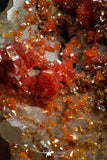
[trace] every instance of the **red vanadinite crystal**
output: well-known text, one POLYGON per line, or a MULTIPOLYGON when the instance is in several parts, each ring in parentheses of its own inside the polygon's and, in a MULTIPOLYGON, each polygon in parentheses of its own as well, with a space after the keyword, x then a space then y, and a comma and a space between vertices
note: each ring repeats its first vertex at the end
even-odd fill
POLYGON ((24 61, 20 55, 24 53, 25 53, 25 51, 21 44, 18 42, 13 42, 11 43, 6 45, 6 54, 8 55, 8 59, 12 62, 13 68, 12 67, 12 72, 17 75, 22 75, 26 73, 27 73, 27 68, 24 62, 24 61))
POLYGON ((90 26, 90 21, 92 18, 92 0, 86 0, 88 1, 80 0, 79 3, 78 7, 77 8, 77 19, 79 24, 84 27, 87 28, 90 26))
MULTIPOLYGON (((25 40, 21 41, 21 43, 16 41, 12 42, 11 43, 6 45, 5 57, 4 58, 6 59, 2 59, 2 61, 9 60, 12 62, 13 66, 12 72, 17 75, 23 75, 29 71, 27 70, 29 70, 35 67, 41 67, 41 66, 43 62, 39 60, 38 53, 36 52, 36 48, 33 42, 30 41, 32 40, 25 40)), ((2 57, 2 52, 4 51, 1 51, 1 55, 2 57)))
POLYGON ((39 97, 48 99, 52 97, 57 94, 58 90, 62 87, 64 82, 67 86, 71 86, 72 83, 75 75, 73 69, 71 60, 65 60, 60 63, 62 64, 60 64, 56 61, 53 62, 49 64, 49 63, 44 64, 44 60, 41 59, 42 56, 43 58, 45 53, 44 51, 45 49, 53 52, 57 49, 56 45, 51 45, 53 44, 46 45, 44 40, 39 40, 35 42, 33 42, 29 39, 25 39, 20 42, 16 41, 10 43, 6 45, 6 48, 0 50, 1 61, 0 66, 0 72, 1 70, 0 78, 2 82, 6 79, 11 83, 15 84, 21 89, 28 94, 38 95, 39 93, 39 97), (31 70, 36 67, 41 68, 41 72, 37 75, 30 76, 28 73, 31 70), (39 47, 37 50, 35 44, 37 45, 38 43, 39 47))
POLYGON ((53 96, 58 92, 59 88, 59 85, 58 87, 57 82, 55 78, 54 72, 50 70, 43 70, 40 74, 38 78, 37 85, 38 89, 41 94, 39 95, 42 97, 48 97, 49 98, 53 96))
POLYGON ((37 85, 42 97, 46 96, 47 97, 51 97, 57 93, 59 89, 63 86, 62 82, 66 84, 67 86, 71 86, 75 75, 73 70, 72 63, 71 61, 67 60, 63 61, 60 65, 57 61, 55 61, 49 65, 44 66, 38 77, 37 85))

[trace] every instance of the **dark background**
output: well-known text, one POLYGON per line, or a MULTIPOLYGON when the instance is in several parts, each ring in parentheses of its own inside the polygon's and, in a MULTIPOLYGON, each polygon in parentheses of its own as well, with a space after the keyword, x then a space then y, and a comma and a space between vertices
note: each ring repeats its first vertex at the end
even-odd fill
POLYGON ((10 148, 8 143, 0 136, 0 160, 11 160, 10 152, 10 148))
MULTIPOLYGON (((7 7, 9 0, 0 0, 0 11, 1 13, 4 9, 5 11, 6 6, 7 7)), ((1 159, 0 158, 0 160, 1 160, 1 159)))

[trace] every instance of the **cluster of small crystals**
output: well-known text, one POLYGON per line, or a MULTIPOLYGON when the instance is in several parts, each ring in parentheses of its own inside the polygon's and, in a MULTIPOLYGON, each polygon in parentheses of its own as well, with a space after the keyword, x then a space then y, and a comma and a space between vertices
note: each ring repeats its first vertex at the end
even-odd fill
POLYGON ((88 83, 86 84, 90 87, 88 88, 93 88, 92 86, 96 84, 97 85, 99 85, 102 80, 103 82, 106 81, 107 71, 107 54, 106 52, 102 53, 100 53, 97 51, 98 47, 97 45, 93 45, 92 48, 90 48, 84 51, 83 61, 84 60, 83 68, 87 73, 87 74, 86 76, 84 72, 80 72, 82 73, 76 75, 76 79, 78 80, 79 79, 84 81, 84 87, 86 83, 88 83), (84 79, 87 75, 87 80, 85 79, 86 80, 85 82, 84 79))
MULTIPOLYGON (((47 0, 25 0, 24 7, 27 10, 28 14, 25 18, 25 22, 20 22, 20 30, 12 31, 8 34, 3 33, 3 36, 15 36, 15 41, 8 44, 4 48, 0 49, 0 110, 3 110, 2 106, 7 107, 12 112, 7 117, 5 114, 4 118, 8 118, 17 112, 16 108, 16 104, 19 98, 22 102, 20 103, 27 103, 28 96, 30 95, 30 101, 39 101, 42 107, 45 102, 47 110, 46 113, 49 118, 47 123, 44 119, 37 128, 42 130, 46 129, 50 140, 48 143, 52 148, 52 152, 47 152, 47 156, 45 153, 45 158, 49 159, 53 159, 55 153, 60 152, 58 159, 70 160, 73 159, 77 160, 81 158, 82 159, 87 160, 87 152, 91 152, 91 155, 96 156, 98 150, 100 155, 102 155, 106 149, 103 134, 101 130, 106 128, 103 123, 103 118, 95 122, 93 119, 84 117, 84 115, 90 117, 94 110, 98 111, 99 108, 103 111, 105 117, 105 95, 107 91, 104 85, 106 84, 107 66, 107 54, 103 53, 99 54, 97 45, 93 45, 84 52, 82 59, 83 61, 82 71, 80 74, 74 67, 80 61, 78 58, 78 52, 73 50, 76 46, 79 50, 82 47, 76 37, 70 37, 70 41, 64 44, 65 48, 63 48, 59 42, 47 44, 47 40, 54 42, 54 36, 62 32, 62 27, 64 22, 66 20, 69 30, 74 20, 71 15, 75 16, 78 23, 84 28, 88 30, 92 27, 92 31, 83 33, 88 34, 88 42, 93 41, 93 36, 95 35, 97 39, 102 39, 104 33, 105 35, 106 25, 106 14, 105 12, 106 6, 102 4, 107 2, 88 0, 86 1, 82 0, 78 1, 72 0, 63 0, 65 1, 55 0, 51 1, 47 0), (45 51, 53 52, 53 55, 56 50, 58 50, 61 61, 48 62, 45 56, 45 51), (22 30, 28 27, 29 37, 30 38, 19 41, 18 37, 23 34, 22 30), (88 127, 73 125, 74 122, 84 120, 88 127), (33 34, 33 30, 31 24, 39 26, 37 30, 35 30, 35 34, 33 34), (94 135, 98 138, 94 140, 88 137, 88 133, 94 135), (51 118, 53 111, 55 111, 56 117, 56 121, 51 118), (86 137, 86 141, 84 143, 79 137, 79 135, 86 137), (88 93, 88 91, 93 91, 93 97, 91 97, 88 93), (53 135, 57 129, 60 135, 53 135), (77 98, 77 102, 72 98, 71 94, 77 98), (32 7, 36 7, 36 11, 33 13, 32 7), (75 85, 71 91, 71 87, 74 81, 75 85), (85 97, 80 95, 80 93, 86 93, 85 97), (62 10, 56 9, 53 3, 62 10), (3 82, 7 87, 2 86, 3 82), (100 21, 99 20, 99 14, 101 14, 100 21), (35 74, 30 75, 30 71, 35 74), (93 20, 93 24, 91 27, 90 25, 93 20), (93 98, 96 100, 93 104, 93 98), (91 107, 88 101, 91 101, 91 107), (58 104, 59 102, 63 105, 62 106, 58 104), (92 13, 94 14, 93 19, 92 18, 92 13), (63 110, 63 106, 67 106, 63 110), (95 26, 99 27, 96 30, 95 26), (60 128, 58 125, 60 121, 60 128), (77 11, 77 14, 73 11, 77 11), (73 20, 70 23, 69 20, 73 20), (98 35, 100 31, 101 35, 98 35), (53 7, 55 11, 52 10, 53 7)), ((17 153, 19 158, 28 159, 33 159, 32 158, 36 151, 33 147, 29 149, 24 146, 20 149, 16 143, 12 144, 10 142, 11 152, 12 156, 17 153)), ((22 116, 23 120, 30 121, 31 118, 22 116)), ((31 134, 26 133, 24 136, 32 137, 31 134)), ((36 125, 34 121, 31 120, 32 125, 36 125)))
POLYGON ((66 22, 65 22, 67 25, 67 27, 65 26, 67 28, 67 32, 69 32, 70 34, 71 27, 68 27, 73 25, 76 23, 83 28, 84 28, 83 35, 87 37, 88 37, 88 42, 95 41, 99 41, 107 39, 107 1, 105 0, 86 0, 88 1, 82 0, 63 0, 65 1, 57 0, 53 0, 55 4, 64 14, 64 18, 66 22))
MULTIPOLYGON (((86 160, 87 160, 87 156, 87 155, 90 151, 91 158, 88 158, 89 160, 93 157, 96 157, 98 153, 101 157, 102 157, 106 149, 105 143, 104 142, 104 138, 105 138, 103 134, 102 129, 106 129, 106 127, 104 124, 103 118, 96 121, 89 116, 93 113, 94 106, 87 108, 88 106, 87 99, 91 99, 91 97, 87 96, 82 97, 78 95, 79 96, 77 96, 79 100, 76 102, 69 96, 63 96, 63 98, 57 100, 57 103, 50 103, 49 106, 50 111, 48 110, 47 114, 48 114, 49 118, 48 121, 43 120, 42 119, 41 124, 37 125, 34 121, 30 119, 30 117, 23 116, 23 113, 18 118, 21 119, 26 120, 24 121, 29 122, 33 125, 38 127, 38 129, 43 131, 45 128, 47 131, 47 133, 50 140, 48 142, 47 140, 47 145, 51 146, 52 151, 45 151, 45 148, 42 149, 42 147, 38 147, 39 152, 44 154, 42 157, 45 159, 54 159, 55 154, 57 158, 57 153, 59 154, 57 159, 69 160, 73 159, 77 160, 80 158, 86 160), (56 120, 55 120, 49 116, 53 114, 51 113, 53 109, 55 110, 56 118, 56 120), (81 125, 79 124, 75 125, 73 124, 77 121, 78 123, 83 120, 86 124, 86 126, 81 125), (62 106, 58 104, 59 102, 60 101, 64 104, 66 104, 66 110, 61 107, 62 106), (82 140, 80 135, 81 135, 86 138, 84 139, 86 140, 82 140), (84 114, 88 116, 86 119, 84 116, 84 114), (91 134, 92 136, 90 137, 87 136, 91 134), (59 128, 58 123, 60 126, 59 128)), ((35 147, 31 147, 28 149, 27 145, 25 145, 21 147, 16 144, 18 143, 10 143, 11 149, 11 155, 17 155, 18 158, 29 159, 33 159, 31 158, 35 155, 36 149, 35 147)), ((24 137, 28 137, 32 139, 32 134, 36 134, 36 132, 33 128, 32 131, 25 130, 23 134, 24 137)), ((33 145, 31 146, 35 146, 36 140, 33 139, 33 145)), ((10 103, 11 105, 13 104, 12 99, 10 103)))
POLYGON ((77 52, 70 53, 73 49, 73 47, 79 45, 78 41, 75 37, 71 39, 71 43, 66 44, 66 48, 63 51, 62 62, 55 61, 51 63, 47 62, 45 55, 45 51, 53 52, 61 50, 61 45, 58 41, 53 44, 51 43, 47 45, 46 40, 54 41, 56 39, 52 37, 57 35, 58 29, 61 25, 61 21, 63 17, 59 11, 53 12, 52 9, 52 5, 53 5, 52 1, 38 1, 33 0, 29 1, 26 0, 24 3, 24 7, 28 13, 25 18, 25 22, 20 22, 21 31, 16 30, 12 31, 8 34, 3 35, 8 37, 8 36, 12 35, 15 37, 15 41, 10 43, 5 46, 7 47, 0 49, 0 54, 1 58, 0 63, 1 66, 0 69, 4 74, 0 74, 0 78, 3 83, 6 78, 6 81, 17 85, 21 89, 25 92, 30 95, 34 95, 36 101, 42 98, 46 100, 56 95, 59 90, 65 86, 71 87, 75 74, 73 70, 73 64, 78 62, 77 52), (25 39, 19 42, 18 38, 22 32, 24 28, 28 27, 29 26, 28 30, 30 39, 25 39), (35 67, 39 71, 37 75, 31 76, 30 77, 29 72, 35 72, 35 67), (34 35, 33 30, 31 24, 39 26, 36 30, 34 35), (33 13, 32 9, 36 4, 36 11, 33 13))
MULTIPOLYGON (((10 43, 6 45, 6 47, 0 50, 1 61, 0 66, 0 70, 2 74, 0 74, 0 81, 9 85, 11 84, 15 84, 27 94, 35 96, 36 100, 41 99, 47 99, 47 100, 57 94, 58 90, 63 87, 66 86, 70 87, 72 85, 75 74, 73 70, 73 61, 68 59, 63 60, 60 65, 57 61, 53 61, 52 63, 47 62, 47 61, 44 56, 45 54, 45 50, 54 51, 57 49, 57 45, 51 45, 53 44, 46 45, 45 43, 45 39, 40 39, 35 41, 37 42, 33 42, 29 39, 23 40, 21 42, 15 41, 10 43), (34 73, 34 75, 30 74, 30 72, 34 73), (37 49, 36 48, 37 46, 41 46, 37 49), (36 70, 38 70, 38 73, 36 73, 36 70), (62 84, 64 83, 65 85, 62 84)), ((73 55, 74 59, 75 60, 76 60, 75 55, 73 55)))
MULTIPOLYGON (((41 0, 37 1, 35 0, 31 0, 30 2, 26 0, 24 3, 24 7, 28 12, 28 14, 25 19, 27 21, 25 22, 20 23, 20 26, 23 28, 25 28, 31 24, 31 23, 34 24, 38 25, 38 29, 35 31, 38 36, 41 34, 45 34, 47 35, 46 38, 52 39, 52 34, 55 35, 56 35, 56 29, 61 25, 61 21, 63 17, 60 11, 57 11, 56 8, 54 12, 52 8, 53 6, 54 8, 53 3, 54 2, 47 0, 43 1, 41 0), (35 4, 36 5, 36 9, 37 9, 33 15, 32 12, 32 8, 35 4), (50 35, 51 32, 51 37, 50 35)), ((32 32, 30 29, 29 33, 30 31, 30 37, 33 38, 31 31, 32 32)))

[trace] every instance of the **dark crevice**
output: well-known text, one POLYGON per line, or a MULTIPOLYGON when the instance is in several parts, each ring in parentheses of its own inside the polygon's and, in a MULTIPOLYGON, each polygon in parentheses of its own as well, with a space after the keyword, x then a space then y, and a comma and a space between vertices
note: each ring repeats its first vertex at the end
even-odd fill
POLYGON ((61 37, 63 37, 66 42, 69 42, 70 39, 66 30, 63 30, 61 33, 61 37))
POLYGON ((0 0, 0 12, 4 11, 6 8, 9 2, 9 0, 0 0))
POLYGON ((11 160, 10 150, 10 146, 9 146, 8 142, 6 142, 0 135, 0 160, 11 160))

